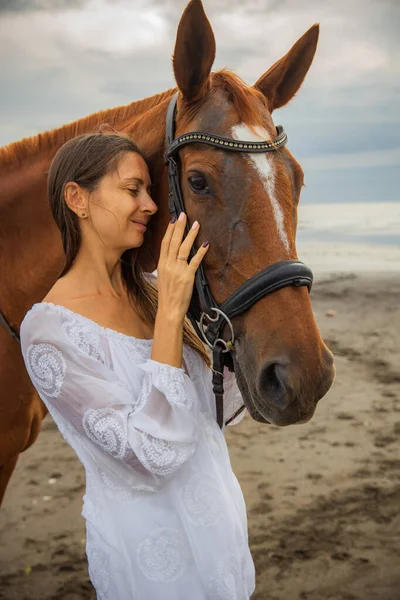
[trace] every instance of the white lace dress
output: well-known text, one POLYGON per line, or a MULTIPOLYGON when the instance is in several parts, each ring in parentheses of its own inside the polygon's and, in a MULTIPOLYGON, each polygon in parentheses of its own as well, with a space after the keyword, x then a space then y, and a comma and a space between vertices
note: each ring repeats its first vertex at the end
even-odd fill
MULTIPOLYGON (((30 378, 65 439, 73 448, 86 470, 86 486, 82 514, 86 520, 87 539, 86 548, 90 578, 100 600, 248 600, 255 588, 255 571, 248 544, 246 512, 242 491, 232 470, 223 433, 217 425, 210 370, 196 352, 184 345, 184 368, 173 367, 150 359, 152 340, 137 339, 106 328, 61 306, 44 302, 34 305, 26 315, 21 327, 22 353, 30 378)), ((226 373, 225 415, 226 421, 243 403, 233 374, 226 373)))

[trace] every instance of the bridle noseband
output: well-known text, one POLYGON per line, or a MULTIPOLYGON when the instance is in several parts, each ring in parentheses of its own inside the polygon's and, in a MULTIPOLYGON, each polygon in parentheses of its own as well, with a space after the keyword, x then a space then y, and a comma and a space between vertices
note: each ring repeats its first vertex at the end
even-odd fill
MULTIPOLYGON (((245 312, 263 297, 287 286, 306 286, 310 292, 313 277, 311 269, 298 260, 285 260, 269 266, 246 281, 227 299, 220 305, 215 301, 206 279, 203 263, 196 271, 194 290, 188 312, 188 317, 197 333, 213 351, 213 391, 216 397, 217 419, 218 424, 222 428, 224 423, 223 410, 223 371, 225 364, 231 371, 235 370, 231 352, 235 351, 235 337, 231 319, 245 312), (231 339, 227 341, 221 337, 226 324, 230 331, 231 339)), ((169 213, 176 217, 185 209, 179 176, 179 149, 189 144, 201 143, 223 150, 246 153, 263 153, 275 151, 285 146, 287 142, 287 136, 282 126, 277 126, 277 135, 274 139, 261 142, 242 141, 200 131, 192 131, 175 138, 177 102, 178 94, 174 94, 169 104, 166 120, 166 144, 165 161, 168 166, 169 192, 169 213)), ((246 407, 242 406, 226 424, 235 418, 246 407)), ((189 259, 195 254, 196 249, 192 247, 189 259)), ((188 233, 190 226, 187 220, 186 233, 188 233)))

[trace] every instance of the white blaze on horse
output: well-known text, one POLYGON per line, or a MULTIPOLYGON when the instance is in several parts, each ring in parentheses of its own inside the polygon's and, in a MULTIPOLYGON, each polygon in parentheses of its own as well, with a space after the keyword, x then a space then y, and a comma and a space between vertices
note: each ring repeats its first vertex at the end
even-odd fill
MULTIPOLYGON (((299 89, 312 62, 317 45, 319 27, 315 24, 251 87, 229 71, 210 72, 215 56, 215 38, 200 0, 192 0, 185 9, 178 28, 173 65, 177 88, 125 106, 100 112, 68 125, 0 149, 0 312, 4 318, 0 332, 0 500, 20 454, 36 440, 46 410, 30 383, 16 339, 23 316, 33 304, 41 301, 55 282, 63 266, 63 253, 59 232, 51 216, 46 193, 46 172, 57 149, 75 135, 91 131, 105 121, 118 130, 130 133, 145 155, 155 182, 153 197, 159 208, 150 224, 140 251, 140 262, 147 272, 156 268, 161 241, 169 220, 168 191, 168 170, 164 161, 166 114, 172 97, 178 92, 175 137, 194 131, 206 132, 235 141, 264 142, 276 139, 277 131, 272 119, 272 111, 287 104, 299 89)), ((296 244, 297 207, 303 182, 303 171, 285 144, 268 153, 232 152, 203 143, 189 143, 179 151, 180 188, 189 222, 197 220, 202 224, 197 243, 210 239, 210 248, 203 263, 211 294, 218 306, 255 275, 282 261, 297 262, 296 244)), ((260 422, 284 425, 308 421, 313 414, 318 401, 330 389, 334 376, 333 357, 321 338, 315 322, 306 285, 289 285, 263 296, 231 319, 235 337, 235 351, 231 354, 237 379, 245 404, 253 418, 260 422)), ((227 323, 223 335, 230 333, 227 323)))

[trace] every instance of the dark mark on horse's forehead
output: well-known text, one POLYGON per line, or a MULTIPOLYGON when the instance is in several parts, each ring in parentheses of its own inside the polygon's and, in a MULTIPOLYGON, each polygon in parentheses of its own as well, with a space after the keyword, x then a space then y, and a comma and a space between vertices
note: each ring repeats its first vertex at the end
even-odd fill
POLYGON ((227 126, 227 115, 230 107, 228 100, 224 98, 221 103, 221 97, 212 96, 200 110, 196 118, 196 129, 222 135, 222 134, 226 132, 227 126))

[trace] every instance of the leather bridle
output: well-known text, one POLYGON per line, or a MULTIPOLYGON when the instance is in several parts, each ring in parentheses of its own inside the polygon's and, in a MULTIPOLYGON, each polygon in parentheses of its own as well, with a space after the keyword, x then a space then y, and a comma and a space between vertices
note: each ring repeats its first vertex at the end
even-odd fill
POLYGON ((0 311, 0 324, 18 343, 20 343, 20 338, 19 336, 9 324, 4 316, 0 311))
MULTIPOLYGON (((212 350, 213 358, 213 390, 216 399, 217 419, 218 425, 222 428, 224 423, 223 412, 223 371, 225 364, 231 372, 235 370, 231 353, 235 351, 235 336, 231 318, 244 313, 263 297, 287 286, 306 286, 310 292, 313 277, 311 269, 298 260, 285 260, 271 265, 254 275, 244 283, 227 299, 219 306, 215 300, 208 285, 202 263, 196 271, 194 290, 187 315, 196 332, 212 350), (224 340, 221 336, 226 324, 230 330, 231 340, 224 340)), ((166 144, 165 161, 168 166, 169 190, 169 213, 176 217, 185 210, 179 175, 179 150, 186 145, 196 143, 206 144, 222 150, 245 153, 264 153, 278 150, 287 144, 287 136, 282 126, 277 126, 277 135, 274 139, 261 142, 242 141, 200 131, 192 131, 175 138, 177 94, 175 94, 169 104, 166 120, 166 144)), ((0 312, 0 325, 20 344, 20 338, 0 312)), ((226 423, 226 425, 246 408, 242 406, 226 423)), ((193 247, 190 253, 190 259, 197 250, 193 247)), ((189 224, 187 220, 186 234, 189 230, 189 224)))
MULTIPOLYGON (((311 269, 298 260, 286 260, 270 265, 247 280, 227 299, 219 306, 215 300, 208 285, 203 264, 198 267, 195 276, 194 290, 187 315, 197 333, 212 350, 213 358, 213 390, 216 399, 217 419, 218 425, 222 428, 224 423, 223 408, 223 371, 225 364, 231 372, 235 370, 231 353, 235 351, 235 336, 231 318, 244 313, 263 297, 287 286, 306 286, 310 292, 313 277, 311 269), (230 331, 231 340, 226 341, 221 337, 226 324, 230 331)), ((177 103, 178 94, 174 94, 169 104, 166 120, 166 144, 165 161, 168 166, 169 192, 169 213, 176 218, 185 208, 180 182, 179 163, 179 151, 182 147, 195 143, 205 144, 221 150, 245 153, 263 153, 276 151, 285 146, 287 142, 287 136, 282 126, 277 126, 277 136, 272 140, 257 142, 244 141, 228 138, 202 131, 192 131, 175 138, 177 103)), ((226 423, 227 424, 245 409, 243 405, 226 423)), ((188 259, 191 259, 197 250, 193 246, 188 259)), ((187 219, 186 235, 191 227, 187 219)))

